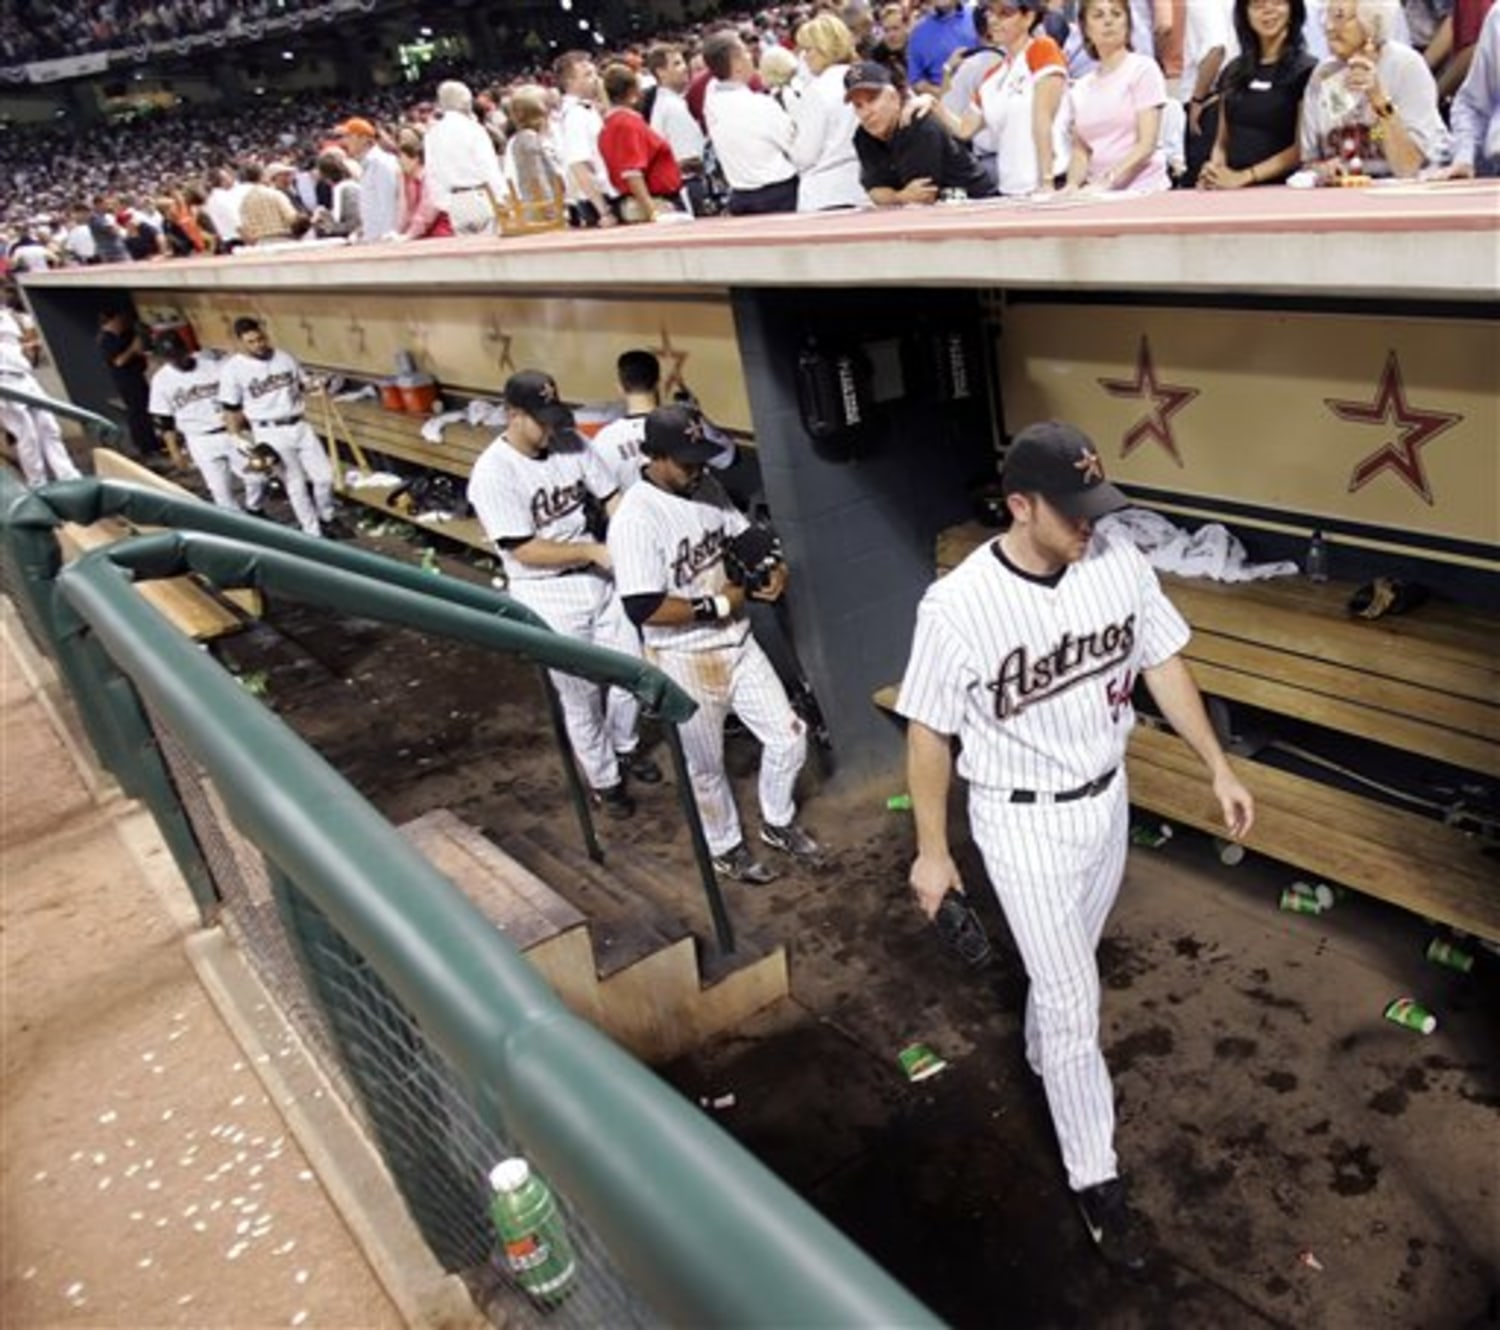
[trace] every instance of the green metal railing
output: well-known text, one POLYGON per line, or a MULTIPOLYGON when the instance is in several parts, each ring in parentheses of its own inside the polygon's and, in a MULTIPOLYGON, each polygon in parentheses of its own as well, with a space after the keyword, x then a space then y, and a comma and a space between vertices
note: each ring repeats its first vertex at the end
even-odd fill
MULTIPOLYGON (((935 1326, 932 1315, 728 1136, 595 1029, 571 1014, 491 923, 344 780, 214 661, 166 624, 131 586, 131 577, 193 572, 229 583, 294 587, 314 602, 519 651, 537 661, 631 688, 670 721, 690 713, 691 703, 647 665, 570 643, 506 611, 498 594, 290 532, 265 530, 267 549, 250 547, 233 514, 112 482, 72 482, 29 494, 0 474, 0 526, 8 584, 43 629, 105 761, 127 786, 145 793, 202 904, 214 900, 213 878, 183 811, 180 765, 167 770, 159 737, 164 729, 186 751, 239 834, 261 854, 275 907, 412 1214, 449 1269, 473 1260, 483 1225, 483 1191, 470 1164, 499 1139, 536 1162, 595 1240, 599 1264, 612 1263, 658 1317, 672 1324, 800 1327, 935 1326), (177 532, 129 539, 62 568, 40 548, 60 516, 83 522, 112 510, 169 526, 175 519, 222 535, 177 532), (459 1123, 482 1143, 459 1153, 442 1150, 434 1112, 459 1123), (460 1231, 438 1222, 443 1206, 463 1212, 460 1231), (401 1018, 359 1018, 369 1001, 401 1018)), ((597 1325, 625 1316, 590 1302, 577 1313, 597 1325)), ((569 1324, 566 1304, 548 1319, 569 1324)))

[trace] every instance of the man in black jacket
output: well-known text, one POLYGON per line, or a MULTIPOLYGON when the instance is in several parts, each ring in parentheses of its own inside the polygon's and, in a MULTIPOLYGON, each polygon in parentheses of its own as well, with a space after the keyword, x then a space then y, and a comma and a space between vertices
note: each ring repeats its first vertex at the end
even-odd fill
POLYGON ((860 125, 854 140, 861 167, 861 182, 876 205, 929 204, 954 190, 972 198, 993 197, 997 190, 965 144, 955 139, 932 115, 906 117, 907 103, 894 84, 889 67, 871 61, 852 64, 845 76, 846 100, 853 106, 860 125))

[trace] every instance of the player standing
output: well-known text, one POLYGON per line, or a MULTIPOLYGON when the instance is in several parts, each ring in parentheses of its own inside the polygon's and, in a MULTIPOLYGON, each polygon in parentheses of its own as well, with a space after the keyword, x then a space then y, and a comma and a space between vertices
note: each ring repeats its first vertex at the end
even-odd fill
POLYGON ((232 329, 241 349, 224 364, 220 382, 220 398, 230 430, 239 434, 248 423, 256 442, 268 445, 280 459, 288 498, 301 529, 308 535, 346 537, 352 533, 335 517, 332 470, 324 447, 305 417, 304 406, 307 381, 301 364, 286 351, 275 349, 259 320, 243 316, 235 320, 232 329))
MULTIPOLYGON (((793 712, 782 684, 748 628, 745 589, 728 581, 723 564, 723 544, 749 526, 705 468, 721 447, 706 436, 701 416, 692 408, 676 404, 655 409, 646 417, 642 447, 647 461, 642 482, 627 491, 610 523, 609 544, 620 594, 631 620, 642 628, 648 658, 699 702, 699 710, 681 728, 682 744, 715 870, 721 875, 756 884, 772 881, 777 874, 754 857, 745 844, 723 761, 723 726, 732 709, 763 745, 759 782, 763 843, 810 864, 822 861, 822 848, 795 820, 794 786, 807 752, 805 725, 793 712)), ((774 601, 786 587, 784 564, 760 598, 774 601)))
MULTIPOLYGON (((591 644, 639 657, 639 641, 621 606, 610 573, 609 549, 588 532, 589 498, 611 508, 618 487, 574 429, 574 414, 561 400, 551 375, 528 370, 512 375, 504 387, 507 425, 474 464, 466 493, 486 533, 499 551, 512 595, 538 613, 555 631, 591 644)), ((592 681, 553 671, 568 734, 582 771, 604 811, 615 818, 629 818, 635 807, 622 778, 625 774, 647 785, 661 781, 661 771, 649 757, 638 752, 638 703, 631 693, 611 687, 606 701, 592 681)))
POLYGON ((1167 720, 1207 766, 1230 835, 1242 838, 1253 824, 1253 800, 1227 763, 1181 653, 1190 632, 1142 555, 1126 541, 1094 538, 1093 520, 1128 503, 1106 479, 1097 452, 1081 430, 1056 421, 1023 429, 1012 443, 1001 478, 1012 525, 928 590, 920 606, 912 652, 896 707, 908 720, 908 777, 916 823, 917 857, 909 877, 919 904, 931 917, 949 891, 964 889, 949 849, 946 815, 954 736, 962 742, 958 770, 968 783, 970 825, 1030 979, 1025 1018, 1026 1060, 1042 1078, 1067 1173, 1092 1238, 1108 1260, 1136 1270, 1146 1262, 1145 1236, 1117 1172, 1112 1085, 1099 1044, 1100 991, 1096 946, 1122 880, 1128 840, 1128 802, 1123 760, 1134 717, 1130 693, 1139 674, 1167 720))
MULTIPOLYGON (((80 474, 65 446, 56 416, 45 408, 29 406, 11 398, 0 398, 0 427, 15 438, 17 457, 26 485, 33 487, 55 480, 77 479, 80 474)), ((22 326, 8 311, 0 312, 0 384, 40 397, 47 395, 35 376, 33 366, 24 349, 22 326)))
POLYGON ((180 334, 170 331, 159 336, 156 349, 166 360, 150 381, 149 411, 160 434, 176 433, 182 440, 217 506, 242 511, 231 484, 231 475, 238 476, 244 486, 248 511, 260 516, 266 485, 265 476, 246 469, 237 438, 226 428, 219 403, 222 362, 205 354, 193 354, 180 334))

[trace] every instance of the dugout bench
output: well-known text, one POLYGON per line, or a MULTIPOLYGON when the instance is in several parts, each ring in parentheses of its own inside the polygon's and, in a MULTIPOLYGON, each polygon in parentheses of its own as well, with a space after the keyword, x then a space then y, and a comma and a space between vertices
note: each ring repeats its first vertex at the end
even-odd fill
MULTIPOLYGON (((1369 621, 1350 616, 1346 607, 1355 586, 1296 578, 1229 585, 1163 574, 1162 585, 1195 630, 1184 653, 1204 694, 1443 764, 1492 787, 1500 771, 1500 617, 1470 607, 1430 602, 1405 614, 1369 621)), ((1358 792, 1358 779, 1334 784, 1246 757, 1230 760, 1257 800, 1256 826, 1245 844, 1262 854, 1469 933, 1500 942, 1500 846, 1493 829, 1458 817, 1437 818, 1358 792)), ((1134 805, 1210 834, 1222 833, 1221 815, 1198 759, 1180 738, 1149 721, 1138 726, 1129 747, 1130 795, 1134 805)), ((973 521, 940 532, 936 553, 940 577, 998 532, 973 521)), ((893 708, 896 688, 877 691, 876 705, 893 708)))

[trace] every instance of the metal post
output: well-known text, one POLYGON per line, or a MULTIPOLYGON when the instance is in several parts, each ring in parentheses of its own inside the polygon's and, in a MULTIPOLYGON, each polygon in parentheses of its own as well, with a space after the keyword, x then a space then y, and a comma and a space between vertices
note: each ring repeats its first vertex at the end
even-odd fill
POLYGON ((666 738, 672 761, 680 803, 689 831, 695 859, 713 920, 717 942, 721 953, 727 955, 734 953, 736 946, 733 928, 713 865, 694 794, 677 723, 668 722, 665 726, 666 738))
POLYGON ((589 794, 580 779, 558 696, 547 669, 541 668, 541 675, 549 713, 571 800, 578 818, 588 857, 596 863, 603 863, 604 853, 598 841, 591 812, 589 794))

